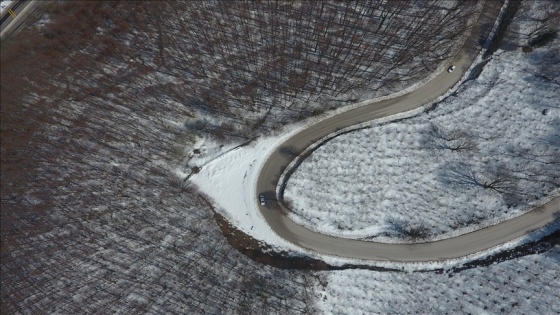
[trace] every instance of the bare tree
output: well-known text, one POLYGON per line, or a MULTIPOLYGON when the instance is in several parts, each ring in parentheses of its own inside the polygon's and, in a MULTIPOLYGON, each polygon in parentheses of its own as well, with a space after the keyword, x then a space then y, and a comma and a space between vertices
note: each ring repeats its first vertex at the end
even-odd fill
POLYGON ((407 220, 394 217, 390 217, 384 222, 388 227, 389 233, 394 232, 400 235, 415 241, 425 239, 430 236, 430 232, 429 228, 425 225, 421 223, 420 224, 412 225, 407 220))
POLYGON ((507 195, 517 192, 518 178, 506 167, 498 162, 494 162, 485 166, 481 170, 476 170, 475 167, 467 163, 459 162, 449 162, 440 170, 439 177, 442 183, 460 186, 480 188, 496 192, 500 194, 507 195))
POLYGON ((472 152, 477 150, 477 144, 472 135, 461 129, 444 130, 444 128, 436 126, 435 124, 431 124, 430 129, 423 136, 421 141, 427 148, 441 150, 449 150, 453 152, 458 152, 465 151, 472 152))

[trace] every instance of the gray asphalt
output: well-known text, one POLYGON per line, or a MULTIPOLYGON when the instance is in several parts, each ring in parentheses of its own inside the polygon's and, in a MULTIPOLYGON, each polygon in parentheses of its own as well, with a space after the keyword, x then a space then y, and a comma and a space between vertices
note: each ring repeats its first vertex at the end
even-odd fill
POLYGON ((17 31, 31 14, 40 7, 48 3, 48 1, 38 1, 34 0, 24 1, 18 0, 12 6, 13 10, 16 14, 15 18, 6 13, 2 17, 2 21, 0 29, 0 39, 5 40, 17 31))
MULTIPOLYGON (((435 242, 412 244, 391 244, 345 239, 322 234, 312 231, 293 222, 280 210, 272 205, 258 207, 263 216, 274 232, 289 242, 318 253, 358 259, 390 261, 422 262, 458 258, 488 249, 523 236, 530 232, 543 227, 557 220, 560 215, 560 198, 556 198, 543 206, 513 219, 483 229, 459 236, 435 242)), ((281 148, 290 148, 295 152, 301 152, 314 143, 337 130, 357 124, 411 110, 430 102, 446 92, 457 83, 473 61, 480 49, 476 43, 476 36, 471 36, 451 63, 457 67, 451 74, 445 71, 420 88, 410 93, 394 98, 366 105, 320 121, 290 138, 273 153, 263 166, 257 182, 254 201, 258 203, 258 194, 265 193, 272 202, 281 174, 294 157, 281 148)))

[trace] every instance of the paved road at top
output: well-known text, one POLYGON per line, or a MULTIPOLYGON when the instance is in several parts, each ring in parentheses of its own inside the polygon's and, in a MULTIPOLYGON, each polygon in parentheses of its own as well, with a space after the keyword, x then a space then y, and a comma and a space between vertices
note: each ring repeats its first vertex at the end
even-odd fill
POLYGON ((13 2, 9 8, 17 15, 14 18, 6 9, 6 13, 4 11, 0 20, 0 38, 4 40, 11 36, 15 32, 22 26, 24 21, 36 10, 41 6, 47 4, 49 1, 22 0, 18 0, 13 2))
MULTIPOLYGON (((302 247, 319 253, 352 258, 375 260, 406 261, 430 261, 461 257, 481 251, 520 237, 531 231, 547 225, 557 219, 560 214, 560 198, 556 198, 542 207, 515 218, 490 227, 456 237, 434 242, 415 244, 391 244, 345 239, 317 233, 295 223, 279 210, 261 206, 260 210, 270 227, 280 236, 286 240, 302 247)), ((280 151, 282 147, 294 148, 296 152, 300 152, 322 138, 342 128, 414 109, 436 99, 454 86, 469 67, 479 51, 477 47, 478 36, 473 29, 473 33, 460 52, 450 64, 456 65, 455 71, 451 73, 445 71, 420 88, 410 93, 391 99, 374 103, 345 112, 318 122, 290 138, 286 142, 273 152, 262 168, 257 182, 254 201, 258 203, 258 194, 275 192, 280 176, 294 157, 280 151)))

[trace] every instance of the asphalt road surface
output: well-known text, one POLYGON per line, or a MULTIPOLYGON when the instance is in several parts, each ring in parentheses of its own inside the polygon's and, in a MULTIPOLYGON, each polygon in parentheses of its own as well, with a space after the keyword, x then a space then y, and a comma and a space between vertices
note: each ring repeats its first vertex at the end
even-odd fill
POLYGON ((16 15, 14 18, 7 10, 3 13, 0 19, 1 24, 0 29, 0 38, 3 40, 7 39, 10 36, 15 32, 22 26, 24 21, 36 10, 42 5, 48 3, 48 1, 22 0, 18 0, 13 2, 10 8, 16 15))
MULTIPOLYGON (((292 243, 318 253, 358 259, 394 261, 416 261, 420 262, 441 260, 461 257, 488 249, 523 236, 529 232, 545 226, 558 219, 560 212, 560 198, 556 198, 541 207, 513 219, 476 231, 456 237, 434 242, 414 244, 391 244, 345 239, 317 233, 295 223, 273 205, 259 206, 260 211, 269 225, 279 236, 292 243)), ((408 94, 356 108, 318 122, 290 138, 273 153, 262 167, 256 186, 254 202, 259 203, 258 197, 262 192, 267 195, 267 203, 274 203, 276 188, 281 175, 294 156, 286 152, 286 147, 296 152, 300 152, 317 141, 337 130, 357 124, 411 110, 430 102, 446 92, 457 83, 473 61, 479 51, 477 36, 471 36, 451 63, 457 67, 451 74, 445 71, 420 88, 408 94)))

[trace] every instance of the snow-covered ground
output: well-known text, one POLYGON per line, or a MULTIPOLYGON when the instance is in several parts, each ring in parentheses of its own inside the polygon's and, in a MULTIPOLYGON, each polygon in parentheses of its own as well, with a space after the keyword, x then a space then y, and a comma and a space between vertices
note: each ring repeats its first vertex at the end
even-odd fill
POLYGON ((409 241, 420 238, 443 238, 462 233, 518 215, 559 194, 558 181, 560 174, 560 104, 558 100, 560 89, 558 82, 542 76, 542 67, 560 69, 553 62, 560 43, 557 39, 551 44, 527 54, 520 51, 498 51, 477 79, 466 83, 457 93, 438 105, 436 109, 406 120, 383 124, 373 123, 370 128, 342 135, 320 147, 302 164, 289 180, 284 196, 293 210, 290 218, 309 228, 328 234, 351 238, 366 238, 382 242, 409 241))
POLYGON ((557 297, 560 290, 560 274, 558 270, 560 259, 560 246, 541 254, 532 255, 486 267, 480 267, 456 273, 413 273, 379 272, 360 270, 330 271, 323 281, 323 287, 319 286, 316 293, 317 301, 322 314, 485 314, 560 314, 560 302, 557 297))

